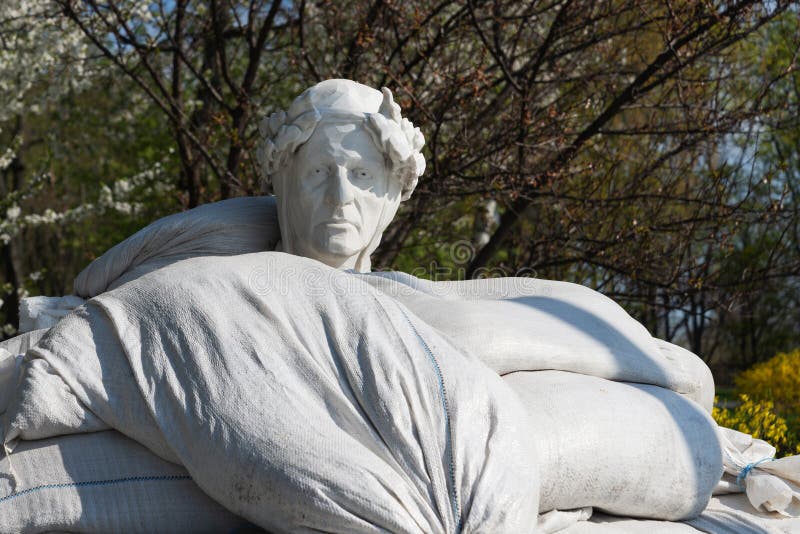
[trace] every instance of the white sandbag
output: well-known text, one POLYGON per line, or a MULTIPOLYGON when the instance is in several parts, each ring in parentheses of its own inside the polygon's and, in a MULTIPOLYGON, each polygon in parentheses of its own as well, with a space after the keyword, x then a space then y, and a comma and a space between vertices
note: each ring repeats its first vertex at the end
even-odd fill
MULTIPOLYGON (((555 530, 542 530, 542 532, 556 532, 563 534, 693 534, 701 533, 712 534, 797 534, 800 530, 800 518, 788 518, 776 513, 758 512, 754 510, 744 494, 730 494, 712 498, 708 505, 698 517, 681 522, 673 522, 639 519, 615 516, 594 512, 587 521, 580 520, 583 510, 560 512, 544 514, 543 519, 553 515, 553 519, 579 519, 568 523, 562 523, 563 529, 555 530)), ((540 527, 543 526, 540 518, 540 527)))
POLYGON ((670 361, 672 365, 676 365, 683 369, 690 378, 690 384, 680 393, 696 402, 710 414, 712 413, 716 391, 713 376, 709 367, 699 356, 680 346, 654 337, 656 344, 665 358, 670 361))
POLYGON ((503 378, 522 399, 535 430, 530 439, 536 442, 539 453, 541 486, 540 511, 565 510, 590 506, 609 513, 636 517, 678 520, 696 516, 705 508, 722 473, 722 455, 714 421, 696 404, 671 391, 656 386, 620 383, 587 376, 556 371, 510 373, 503 378))
POLYGON ((24 354, 29 348, 33 346, 47 333, 48 328, 29 331, 0 342, 0 347, 10 353, 15 355, 20 354, 24 354))
POLYGON ((5 412, 12 400, 18 380, 22 355, 32 346, 36 344, 47 331, 47 329, 40 329, 31 331, 0 342, 0 416, 5 412))
POLYGON ((778 514, 756 512, 743 494, 731 494, 712 498, 707 507, 698 517, 681 522, 671 522, 639 519, 607 515, 595 512, 588 521, 579 521, 558 532, 562 534, 695 534, 699 533, 714 534, 797 534, 800 530, 800 519, 787 518, 778 514))
MULTIPOLYGON (((595 513, 589 521, 580 521, 558 531, 558 534, 700 534, 704 532, 682 522, 672 522, 652 520, 647 520, 613 516, 600 513, 595 513)), ((733 533, 713 532, 710 534, 735 534, 733 533)))
MULTIPOLYGON (((560 534, 700 534, 704 532, 684 523, 665 521, 655 521, 651 519, 635 519, 627 517, 619 517, 602 514, 596 514, 588 521, 581 521, 557 532, 560 534)), ((721 532, 713 532, 710 534, 724 534, 721 532)), ((742 532, 736 534, 746 534, 742 532)))
POLYGON ((401 302, 421 318, 447 336, 460 350, 472 352, 499 374, 525 370, 563 370, 615 380, 658 385, 686 395, 694 400, 710 413, 713 405, 714 385, 710 370, 696 355, 672 344, 653 338, 647 330, 616 303, 600 293, 576 284, 528 278, 503 278, 472 280, 457 282, 432 282, 399 272, 380 272, 360 275, 365 281, 401 302))
POLYGON ((731 494, 714 497, 701 515, 685 522, 701 531, 710 534, 797 534, 800 530, 800 518, 790 518, 780 514, 754 510, 746 495, 741 494, 731 494))
POLYGON ((723 447, 726 476, 730 478, 730 489, 736 488, 739 492, 745 491, 749 501, 755 509, 761 512, 772 512, 788 517, 800 518, 800 455, 775 459, 776 448, 764 441, 731 429, 720 428, 720 435, 723 447))
POLYGON ((246 521, 230 513, 203 493, 193 482, 182 467, 159 459, 140 445, 114 431, 102 432, 24 442, 17 447, 12 456, 0 458, 0 533, 18 532, 29 533, 58 531, 79 532, 207 532, 211 533, 224 532, 247 525, 246 521))
POLYGON ((37 346, 28 351, 16 404, 6 413, 6 440, 44 433, 51 413, 62 413, 53 430, 62 434, 71 423, 84 430, 92 417, 136 439, 161 456, 178 460, 202 489, 231 511, 273 531, 390 532, 529 532, 536 528, 539 495, 536 452, 525 438, 533 433, 518 398, 500 378, 472 356, 460 354, 441 335, 396 302, 351 275, 302 258, 276 252, 226 257, 207 257, 182 261, 150 273, 95 298, 59 322, 37 346), (355 284, 356 292, 337 294, 332 288, 355 284), (51 381, 61 379, 60 390, 51 381))
POLYGON ((73 285, 73 293, 85 298, 93 297, 153 270, 186 258, 215 255, 231 255, 273 250, 280 239, 275 198, 268 196, 255 197, 240 197, 202 205, 191 210, 159 219, 113 247, 86 267, 76 278, 73 285))
POLYGON ((590 507, 585 507, 572 510, 553 510, 540 514, 538 522, 538 529, 541 534, 549 534, 562 531, 567 528, 577 523, 585 522, 593 516, 593 509, 590 507))
POLYGON ((0 414, 4 413, 12 400, 19 374, 21 360, 21 356, 15 355, 0 346, 0 414))
POLYGON ((84 299, 74 295, 59 297, 37 296, 24 298, 20 301, 19 310, 19 333, 25 333, 42 329, 47 329, 53 326, 62 318, 75 308, 83 304, 84 299))

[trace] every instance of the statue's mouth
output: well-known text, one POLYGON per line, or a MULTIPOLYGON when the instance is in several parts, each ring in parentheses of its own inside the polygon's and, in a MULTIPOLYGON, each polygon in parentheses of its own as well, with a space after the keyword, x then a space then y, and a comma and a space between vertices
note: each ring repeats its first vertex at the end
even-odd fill
POLYGON ((360 225, 356 222, 348 219, 342 218, 332 218, 321 222, 320 225, 323 225, 329 228, 340 229, 345 229, 349 226, 355 228, 356 230, 360 230, 360 225))

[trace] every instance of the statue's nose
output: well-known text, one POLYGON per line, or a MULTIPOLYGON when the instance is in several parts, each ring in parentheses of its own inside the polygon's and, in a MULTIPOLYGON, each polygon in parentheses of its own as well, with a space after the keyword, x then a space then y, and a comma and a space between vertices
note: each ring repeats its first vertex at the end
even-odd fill
POLYGON ((342 205, 346 205, 354 200, 353 186, 348 177, 348 170, 343 166, 336 166, 327 188, 327 195, 328 201, 332 206, 342 205))

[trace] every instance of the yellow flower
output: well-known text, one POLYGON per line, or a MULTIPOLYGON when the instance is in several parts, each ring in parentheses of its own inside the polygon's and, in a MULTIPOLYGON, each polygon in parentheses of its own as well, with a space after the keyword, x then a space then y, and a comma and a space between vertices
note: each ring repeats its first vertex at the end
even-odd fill
POLYGON ((737 430, 766 441, 776 447, 779 456, 800 454, 800 433, 797 428, 791 428, 787 420, 800 422, 800 349, 788 354, 782 353, 768 361, 756 365, 737 377, 736 384, 743 393, 739 394, 739 404, 732 408, 720 408, 716 397, 712 414, 719 425, 737 430))
POLYGON ((751 435, 756 438, 765 440, 773 445, 781 451, 796 452, 796 448, 800 445, 789 433, 787 424, 785 419, 774 413, 774 404, 770 401, 754 401, 745 394, 739 394, 740 404, 732 409, 715 407, 712 414, 717 423, 722 426, 734 429, 751 435))
POLYGON ((785 415, 792 414, 800 417, 800 348, 788 353, 780 353, 769 360, 755 365, 738 376, 735 381, 738 389, 755 399, 773 401, 777 410, 785 415))

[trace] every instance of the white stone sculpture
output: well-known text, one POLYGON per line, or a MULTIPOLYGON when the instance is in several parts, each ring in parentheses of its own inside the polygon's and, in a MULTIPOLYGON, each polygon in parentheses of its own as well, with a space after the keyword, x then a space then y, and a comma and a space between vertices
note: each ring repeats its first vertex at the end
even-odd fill
MULTIPOLYGON (((587 288, 569 283, 524 279, 496 279, 437 284, 402 273, 370 273, 370 258, 402 200, 409 198, 425 166, 422 135, 401 113, 387 88, 381 92, 348 80, 328 80, 306 90, 286 112, 276 112, 262 122, 259 156, 265 179, 279 196, 271 197, 229 199, 159 220, 96 259, 75 281, 75 294, 92 299, 57 323, 21 360, 10 346, 0 369, 0 384, 20 384, 3 440, 51 438, 54 448, 63 433, 109 434, 97 431, 113 427, 187 470, 156 478, 192 479, 216 501, 261 526, 282 530, 523 532, 535 530, 538 511, 540 531, 552 532, 592 513, 591 507, 622 515, 677 520, 700 514, 723 470, 717 428, 709 416, 714 381, 699 357, 654 338, 613 301, 587 288)), ((30 522, 27 509, 9 506, 10 514, 0 514, 0 530, 18 530, 30 522)), ((739 463, 725 468, 734 476, 765 467, 728 447, 739 463)), ((101 462, 105 480, 119 476, 114 461, 101 462)), ((117 443, 108 445, 107 457, 125 456, 127 448, 117 443)), ((77 498, 69 505, 70 518, 85 505, 77 498)), ((10 458, 0 470, 14 483, 10 458)), ((32 467, 42 488, 51 480, 32 467)), ((235 524, 236 518, 217 514, 217 520, 235 524)), ((717 519, 704 513, 697 521, 717 519)))
MULTIPOLYGON (((349 80, 327 80, 308 89, 295 100, 287 112, 274 113, 259 125, 263 139, 259 154, 265 181, 273 186, 277 199, 283 251, 316 259, 333 267, 370 272, 370 257, 401 202, 409 197, 426 165, 420 150, 425 142, 421 132, 402 117, 387 88, 381 92, 349 80)), ((428 322, 449 335, 461 350, 474 350, 485 363, 501 374, 519 367, 518 357, 538 342, 544 346, 550 343, 554 367, 634 382, 658 383, 666 388, 679 391, 710 412, 714 393, 713 377, 703 362, 694 355, 664 341, 654 340, 636 322, 596 292, 560 284, 559 304, 570 301, 569 293, 576 292, 572 320, 555 317, 546 304, 535 303, 529 308, 511 309, 527 294, 513 287, 516 303, 482 301, 478 306, 452 303, 453 288, 433 290, 450 294, 447 299, 430 299, 424 290, 398 299, 428 322), (612 326, 605 336, 592 331, 592 313, 605 309, 612 326), (609 351, 617 335, 627 343, 635 339, 641 344, 633 350, 622 350, 620 345, 609 351), (578 349, 578 338, 595 337, 578 349), (571 369, 566 361, 578 357, 571 369), (598 364, 607 352, 607 362, 598 364), (627 351, 628 361, 619 356, 627 351), (617 375, 610 369, 619 366, 617 375), (663 355, 662 362, 654 354, 663 355)), ((581 401, 573 394, 572 409, 596 422, 615 407, 589 394, 581 401)), ((556 473, 551 478, 565 493, 581 492, 581 483, 556 473)), ((560 379, 566 384, 576 383, 577 391, 588 393, 593 386, 605 391, 602 381, 582 383, 580 377, 567 375, 560 379)), ((541 387, 539 372, 524 378, 510 376, 512 385, 527 380, 529 387, 541 387)), ((487 280, 473 297, 486 297, 498 285, 487 280)), ((573 468, 585 459, 588 467, 601 459, 602 451, 594 451, 594 458, 572 458, 573 468)), ((657 503, 645 502, 645 509, 627 512, 659 515, 649 508, 657 503)), ((614 463, 615 453, 602 462, 608 466, 614 463)), ((614 509, 613 496, 609 495, 606 509, 614 509)), ((637 452, 646 462, 651 450, 637 452)), ((548 446, 559 448, 565 445, 554 440, 548 446)), ((565 461, 558 452, 552 460, 565 461)), ((521 390, 523 398, 533 392, 521 390)), ((677 518, 687 512, 672 512, 677 518)), ((625 503, 617 512, 625 513, 625 503)))
POLYGON ((383 232, 394 217, 401 201, 409 197, 426 165, 420 150, 425 143, 421 131, 400 115, 400 110, 387 87, 381 92, 349 80, 334 79, 322 82, 308 89, 295 100, 287 112, 277 112, 262 121, 259 128, 264 139, 259 151, 259 159, 266 183, 271 183, 277 196, 282 251, 316 259, 336 268, 351 268, 361 272, 370 271, 370 255, 378 246, 383 232))

